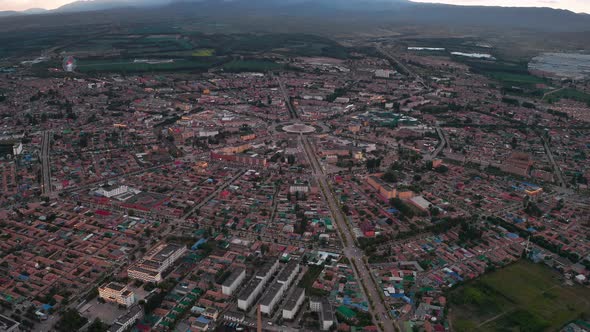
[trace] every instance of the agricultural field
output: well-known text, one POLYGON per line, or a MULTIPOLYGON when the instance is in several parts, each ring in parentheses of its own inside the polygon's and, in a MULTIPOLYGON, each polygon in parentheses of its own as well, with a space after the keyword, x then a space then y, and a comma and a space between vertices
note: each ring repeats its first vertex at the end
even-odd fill
POLYGON ((214 56, 215 54, 215 50, 213 49, 197 49, 192 52, 192 56, 197 57, 207 57, 214 56))
POLYGON ((579 286, 564 286, 557 273, 544 265, 534 264, 527 261, 521 261, 514 264, 470 282, 454 290, 449 294, 451 323, 455 331, 555 331, 570 321, 590 315, 590 289, 579 286))
POLYGON ((67 54, 77 58, 77 71, 83 73, 116 72, 130 73, 135 72, 168 71, 202 71, 217 67, 229 72, 243 72, 248 71, 261 72, 282 69, 286 66, 267 60, 259 60, 260 55, 264 56, 270 52, 274 54, 280 53, 289 56, 324 56, 342 58, 348 58, 349 50, 331 39, 307 34, 207 34, 195 32, 185 32, 173 29, 169 30, 159 27, 155 29, 122 29, 117 33, 109 32, 97 33, 90 38, 82 38, 75 32, 60 31, 50 40, 33 36, 25 42, 16 43, 18 38, 0 35, 0 41, 4 41, 13 46, 14 53, 4 55, 0 49, 0 56, 23 56, 31 53, 24 60, 30 60, 39 55, 41 49, 47 49, 51 43, 55 45, 49 56, 51 60, 33 66, 33 70, 39 75, 48 75, 48 69, 62 67, 58 60, 67 54), (246 59, 237 60, 236 55, 246 56, 246 59))
POLYGON ((546 95, 544 99, 550 103, 558 101, 561 99, 569 99, 578 101, 586 103, 590 106, 590 94, 571 88, 565 88, 546 95))
POLYGON ((489 73, 489 77, 500 82, 504 84, 521 85, 541 84, 546 83, 544 79, 532 75, 526 74, 522 74, 503 72, 497 72, 495 73, 489 73))
POLYGON ((511 61, 502 59, 493 62, 464 59, 456 59, 469 66, 472 72, 486 76, 498 82, 501 86, 510 88, 513 87, 520 87, 524 89, 536 89, 534 85, 538 84, 549 83, 545 79, 532 75, 529 72, 526 62, 511 61))

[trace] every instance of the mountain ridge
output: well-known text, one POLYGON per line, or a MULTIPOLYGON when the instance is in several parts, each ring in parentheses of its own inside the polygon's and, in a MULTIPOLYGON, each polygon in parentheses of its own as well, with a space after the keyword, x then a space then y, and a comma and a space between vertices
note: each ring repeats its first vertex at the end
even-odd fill
POLYGON ((48 18, 52 15, 95 13, 99 15, 106 14, 114 16, 138 12, 153 16, 168 14, 168 18, 225 17, 233 16, 237 19, 248 16, 271 17, 278 15, 288 17, 337 17, 357 22, 362 21, 378 24, 397 23, 409 23, 456 26, 500 27, 545 31, 566 31, 571 32, 590 31, 590 15, 574 13, 568 10, 554 9, 543 7, 458 6, 442 4, 416 3, 406 0, 356 0, 344 2, 336 0, 155 0, 96 0, 92 1, 76 1, 51 11, 34 10, 27 13, 0 12, 0 20, 5 20, 11 17, 27 17, 33 14, 39 14, 48 18))

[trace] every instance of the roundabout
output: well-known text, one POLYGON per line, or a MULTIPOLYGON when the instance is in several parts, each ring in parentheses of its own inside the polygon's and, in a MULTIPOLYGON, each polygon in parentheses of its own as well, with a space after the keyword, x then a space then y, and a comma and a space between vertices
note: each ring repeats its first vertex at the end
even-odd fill
POLYGON ((288 133, 305 134, 313 133, 316 132, 316 128, 313 126, 308 125, 301 123, 295 123, 297 124, 293 124, 287 125, 282 127, 282 130, 288 133))

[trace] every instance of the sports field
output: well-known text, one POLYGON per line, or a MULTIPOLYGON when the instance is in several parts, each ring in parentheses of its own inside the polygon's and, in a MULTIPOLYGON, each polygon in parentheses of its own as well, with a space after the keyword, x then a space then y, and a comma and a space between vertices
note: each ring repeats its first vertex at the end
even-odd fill
POLYGON ((590 289, 579 286, 565 286, 557 273, 544 265, 534 264, 527 261, 521 261, 466 284, 452 291, 449 298, 451 304, 449 313, 454 331, 555 331, 570 321, 579 318, 583 315, 590 316, 590 289))

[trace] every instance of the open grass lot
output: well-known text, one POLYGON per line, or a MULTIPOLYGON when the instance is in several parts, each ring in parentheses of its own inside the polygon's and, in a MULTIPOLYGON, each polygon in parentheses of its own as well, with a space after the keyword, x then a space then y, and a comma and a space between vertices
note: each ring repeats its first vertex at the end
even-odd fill
POLYGON ((519 262, 470 282, 452 291, 450 295, 452 324, 455 331, 555 331, 568 322, 578 318, 582 315, 590 316, 590 289, 579 286, 569 287, 562 284, 557 273, 543 265, 534 264, 527 261, 519 262))

